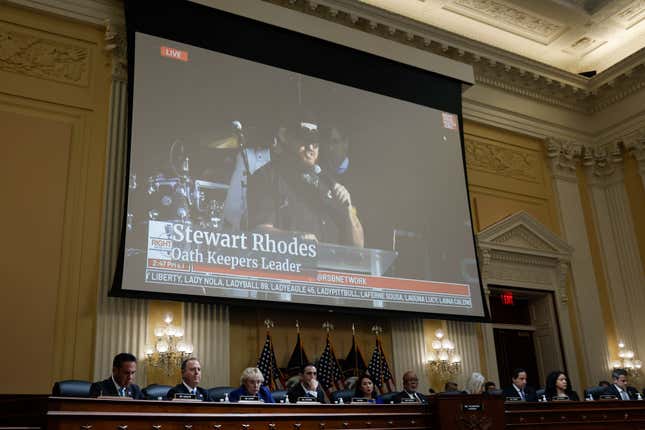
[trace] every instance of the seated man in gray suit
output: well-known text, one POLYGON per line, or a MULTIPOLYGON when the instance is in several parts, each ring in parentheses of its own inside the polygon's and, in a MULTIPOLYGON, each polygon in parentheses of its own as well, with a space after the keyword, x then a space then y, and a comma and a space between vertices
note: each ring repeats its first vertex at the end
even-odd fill
POLYGON ((181 365, 182 378, 182 382, 169 390, 167 396, 168 400, 175 398, 177 393, 186 394, 191 394, 195 395, 195 399, 206 401, 211 401, 207 390, 198 386, 201 379, 201 366, 199 360, 195 357, 191 357, 184 360, 181 365))
POLYGON ((109 396, 130 397, 134 399, 144 399, 142 391, 137 385, 133 383, 136 371, 137 361, 135 356, 129 353, 119 353, 114 357, 113 362, 112 375, 107 379, 93 383, 90 388, 90 396, 94 397, 103 396, 109 396))
POLYGON ((602 394, 605 395, 612 395, 621 400, 635 400, 637 397, 636 391, 632 387, 628 387, 627 372, 623 369, 614 369, 612 373, 612 384, 608 386, 602 394))

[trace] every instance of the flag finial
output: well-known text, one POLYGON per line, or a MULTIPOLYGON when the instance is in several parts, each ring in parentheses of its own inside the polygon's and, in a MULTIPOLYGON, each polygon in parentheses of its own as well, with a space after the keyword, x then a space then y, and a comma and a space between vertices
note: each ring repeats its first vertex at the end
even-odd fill
POLYGON ((268 318, 264 320, 264 325, 266 326, 267 330, 274 327, 275 323, 270 319, 268 318))
POLYGON ((327 333, 334 330, 334 325, 329 322, 330 321, 326 321, 322 324, 322 328, 326 329, 327 333))
POLYGON ((377 336, 378 336, 383 332, 383 328, 381 326, 377 325, 373 325, 371 329, 372 332, 377 336))
POLYGON ((296 320, 296 324, 295 324, 297 331, 297 333, 300 333, 300 328, 301 326, 298 320, 296 320))
POLYGON ((355 325, 356 324, 352 323, 352 335, 355 335, 355 325))

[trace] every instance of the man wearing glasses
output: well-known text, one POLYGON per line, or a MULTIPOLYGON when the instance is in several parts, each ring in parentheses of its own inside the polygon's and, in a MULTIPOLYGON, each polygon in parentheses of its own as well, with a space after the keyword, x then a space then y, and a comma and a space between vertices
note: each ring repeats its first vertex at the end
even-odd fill
POLYGON ((334 179, 334 172, 320 161, 320 153, 325 152, 320 142, 325 142, 327 147, 332 137, 323 138, 316 123, 304 121, 290 122, 288 127, 279 128, 271 154, 271 161, 254 172, 249 179, 247 198, 248 202, 248 220, 249 228, 271 233, 288 232, 301 234, 303 238, 324 242, 359 247, 363 247, 364 241, 363 230, 348 190, 334 179))
POLYGON ((317 379, 317 372, 316 368, 313 364, 309 364, 304 367, 304 370, 301 376, 301 382, 295 385, 289 390, 287 394, 290 403, 296 403, 298 399, 303 397, 312 398, 321 403, 326 403, 325 394, 317 379))

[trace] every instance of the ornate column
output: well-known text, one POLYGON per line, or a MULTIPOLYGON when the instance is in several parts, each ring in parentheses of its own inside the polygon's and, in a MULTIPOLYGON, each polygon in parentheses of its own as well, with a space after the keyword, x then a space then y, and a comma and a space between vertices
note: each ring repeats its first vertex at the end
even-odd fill
POLYGON ((638 170, 645 189, 645 128, 642 128, 623 139, 623 142, 626 148, 629 152, 636 160, 638 164, 638 170))
MULTIPOLYGON (((497 381, 498 386, 506 382, 499 381, 499 375, 497 365, 497 361, 494 338, 494 334, 492 324, 488 323, 482 323, 481 326, 483 339, 486 367, 482 373, 491 381, 497 381)), ((478 247, 480 256, 481 278, 484 285, 484 291, 486 303, 490 311, 490 290, 488 286, 488 282, 490 271, 492 255, 490 249, 478 247)))
MULTIPOLYGON (((603 311, 600 301, 597 283, 594 272, 588 233, 586 229, 584 214, 576 172, 578 162, 583 148, 575 143, 552 139, 547 139, 547 151, 555 194, 558 201, 560 222, 563 237, 573 248, 571 259, 571 284, 583 351, 585 359, 585 371, 589 384, 608 376, 610 359, 607 342, 604 336, 605 328, 603 320, 600 316, 603 311)), ((566 296, 566 268, 560 271, 561 290, 566 296)))
MULTIPOLYGON (((125 29, 107 23, 106 40, 107 61, 111 61, 112 71, 112 83, 108 124, 109 128, 106 162, 102 242, 102 252, 100 264, 100 281, 97 304, 96 338, 94 360, 94 379, 104 378, 110 373, 113 355, 120 352, 130 352, 142 359, 146 337, 147 305, 146 300, 108 297, 119 254, 124 198, 125 166, 127 130, 127 79, 125 29)), ((137 378, 139 384, 145 385, 145 366, 139 366, 137 378)))
POLYGON ((216 386, 226 386, 233 382, 234 386, 236 381, 229 381, 230 368, 229 313, 228 305, 195 303, 185 303, 184 312, 186 338, 191 340, 194 346, 194 350, 202 365, 203 373, 201 385, 208 388, 216 386))
POLYGON ((416 372, 419 379, 419 386, 418 391, 427 395, 429 387, 427 369, 425 362, 425 340, 423 328, 423 321, 417 318, 411 319, 393 319, 391 322, 393 358, 392 358, 397 389, 402 389, 402 377, 405 371, 412 370, 416 372))
POLYGON ((643 325, 640 316, 645 308, 645 277, 641 263, 625 184, 621 150, 617 144, 610 144, 585 153, 584 162, 589 181, 595 221, 597 225, 602 258, 606 273, 612 312, 617 329, 617 335, 633 348, 638 357, 645 357, 645 337, 642 333, 643 325))

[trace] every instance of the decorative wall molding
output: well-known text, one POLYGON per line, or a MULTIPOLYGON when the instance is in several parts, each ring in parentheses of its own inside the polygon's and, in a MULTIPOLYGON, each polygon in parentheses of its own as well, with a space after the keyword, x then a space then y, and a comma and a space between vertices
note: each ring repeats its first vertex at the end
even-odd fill
MULTIPOLYGON (((636 53, 590 79, 546 65, 506 51, 397 15, 369 5, 350 0, 262 0, 267 2, 298 11, 360 30, 472 65, 474 69, 476 82, 543 103, 586 114, 598 112, 645 88, 645 50, 636 53)), ((476 5, 493 10, 493 0, 462 0, 465 4, 476 5)))
POLYGON ((489 143, 470 137, 465 137, 465 144, 466 162, 468 167, 474 169, 488 172, 517 179, 522 179, 536 182, 538 178, 539 172, 538 173, 539 164, 536 156, 532 154, 510 148, 506 146, 500 146, 489 143))
POLYGON ((90 48, 86 45, 76 43, 72 40, 60 41, 60 37, 54 38, 37 31, 4 23, 0 23, 0 70, 84 87, 88 86, 90 53, 90 48))
POLYGON ((105 42, 106 40, 105 50, 108 56, 111 68, 112 77, 114 81, 121 81, 125 82, 127 79, 127 46, 125 28, 123 25, 115 24, 109 19, 105 21, 105 42))
POLYGON ((492 0, 454 0, 443 5, 443 9, 469 17, 490 25, 498 27, 539 43, 547 45, 559 36, 567 28, 564 23, 555 21, 515 6, 492 0))

